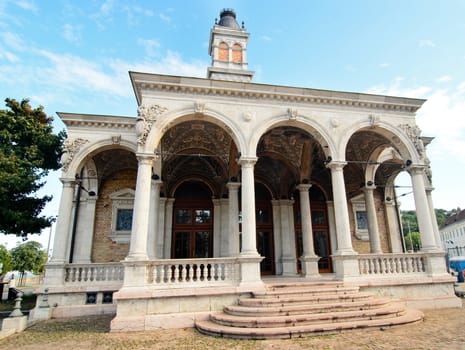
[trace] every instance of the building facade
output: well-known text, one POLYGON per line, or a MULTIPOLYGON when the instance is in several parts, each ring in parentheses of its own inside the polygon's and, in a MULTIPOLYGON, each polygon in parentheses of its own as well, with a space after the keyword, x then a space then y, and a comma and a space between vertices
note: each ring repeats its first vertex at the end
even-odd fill
POLYGON ((206 79, 135 72, 129 72, 138 105, 137 118, 59 113, 68 130, 61 178, 63 188, 52 255, 34 317, 39 318, 101 313, 117 313, 112 325, 113 330, 192 326, 194 319, 236 301, 238 296, 260 290, 268 278, 349 281, 381 294, 403 299, 414 305, 434 307, 459 305, 453 291, 453 281, 447 273, 437 224, 433 212, 431 174, 424 146, 432 139, 422 137, 414 116, 425 100, 253 83, 247 60, 248 34, 244 26, 239 26, 233 10, 224 10, 211 30, 209 52, 212 59, 206 79), (416 253, 404 253, 393 180, 402 171, 407 171, 411 177, 423 251, 416 253), (49 307, 38 307, 44 298, 49 307))

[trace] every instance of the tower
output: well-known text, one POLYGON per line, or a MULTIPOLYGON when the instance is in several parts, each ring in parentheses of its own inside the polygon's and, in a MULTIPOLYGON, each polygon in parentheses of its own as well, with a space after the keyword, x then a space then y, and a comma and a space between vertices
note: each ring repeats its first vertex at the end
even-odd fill
POLYGON ((212 62, 207 71, 207 77, 210 79, 251 82, 254 72, 248 70, 247 57, 247 46, 249 34, 244 27, 243 23, 241 28, 236 21, 236 13, 231 9, 223 9, 220 14, 220 21, 214 25, 211 31, 209 47, 209 53, 212 58, 212 62))

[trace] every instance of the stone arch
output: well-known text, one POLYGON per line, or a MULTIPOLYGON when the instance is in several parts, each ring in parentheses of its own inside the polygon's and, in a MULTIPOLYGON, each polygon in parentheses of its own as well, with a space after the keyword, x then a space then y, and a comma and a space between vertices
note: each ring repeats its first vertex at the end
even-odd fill
POLYGON ((94 155, 101 152, 112 149, 122 149, 126 150, 135 154, 137 149, 137 145, 135 143, 128 140, 120 140, 117 144, 111 139, 102 140, 89 144, 84 144, 79 151, 74 157, 71 161, 66 171, 63 171, 63 176, 75 177, 75 174, 84 166, 86 161, 94 155))
POLYGON ((368 161, 368 164, 365 171, 365 177, 366 181, 372 181, 374 182, 377 169, 379 168, 381 164, 385 162, 390 161, 400 164, 404 163, 403 162, 402 157, 396 149, 392 147, 388 148, 382 147, 378 147, 372 152, 368 161))
POLYGON ((243 61, 242 46, 238 43, 236 43, 232 45, 232 62, 235 63, 242 63, 243 61))
POLYGON ((384 137, 391 142, 392 146, 396 149, 404 160, 410 160, 415 164, 419 163, 420 159, 413 143, 400 127, 396 127, 378 120, 374 126, 372 121, 368 120, 366 121, 359 121, 353 124, 341 133, 342 137, 338 146, 338 154, 345 157, 348 143, 354 134, 361 131, 369 131, 374 132, 384 137))
POLYGON ((218 44, 218 60, 226 62, 229 61, 229 47, 227 43, 223 41, 218 44))
POLYGON ((335 153, 337 149, 330 135, 328 134, 323 126, 313 120, 311 121, 302 117, 297 116, 295 120, 290 120, 289 114, 285 115, 280 115, 269 119, 258 126, 255 132, 250 139, 248 143, 248 147, 247 151, 249 156, 255 156, 258 144, 263 135, 268 131, 274 128, 282 126, 291 126, 307 132, 315 138, 321 146, 324 152, 326 157, 330 156, 335 153))
POLYGON ((195 108, 185 109, 166 114, 157 120, 150 131, 145 144, 144 150, 149 153, 156 149, 165 133, 171 128, 181 123, 196 120, 206 121, 216 125, 227 132, 234 142, 239 152, 242 153, 246 148, 246 143, 243 134, 237 125, 233 124, 229 118, 218 112, 210 109, 207 109, 204 104, 196 103, 194 107, 195 108))
POLYGON ((202 183, 205 187, 209 189, 213 197, 217 191, 214 186, 208 179, 205 179, 201 177, 197 176, 189 176, 187 177, 179 178, 176 182, 172 187, 169 194, 167 194, 169 198, 174 198, 176 192, 179 187, 188 182, 198 182, 202 183))

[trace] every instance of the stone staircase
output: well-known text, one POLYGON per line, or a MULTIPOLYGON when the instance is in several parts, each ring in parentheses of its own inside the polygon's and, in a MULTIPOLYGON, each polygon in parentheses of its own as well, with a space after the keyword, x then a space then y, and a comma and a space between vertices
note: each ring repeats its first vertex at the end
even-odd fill
POLYGON ((423 314, 419 311, 406 308, 404 304, 400 302, 374 296, 368 293, 360 292, 358 287, 346 285, 340 282, 300 282, 296 283, 275 283, 266 285, 266 289, 262 292, 253 293, 253 297, 239 298, 238 305, 226 306, 222 313, 212 313, 209 319, 196 321, 196 328, 203 334, 233 338, 260 339, 301 337, 316 334, 337 332, 353 329, 371 327, 390 327, 415 322, 423 319, 423 314))

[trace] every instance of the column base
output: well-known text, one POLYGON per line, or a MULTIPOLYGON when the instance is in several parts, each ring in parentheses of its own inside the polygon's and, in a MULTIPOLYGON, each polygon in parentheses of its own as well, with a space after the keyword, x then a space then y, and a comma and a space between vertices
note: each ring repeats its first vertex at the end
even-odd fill
POLYGON ((243 255, 238 258, 240 265, 240 281, 239 286, 246 288, 264 288, 263 282, 261 279, 260 264, 264 257, 258 255, 256 256, 247 256, 243 255))
POLYGON ((357 253, 349 255, 350 254, 337 254, 332 256, 333 264, 335 269, 336 277, 337 279, 342 280, 358 277, 360 276, 359 263, 358 264, 357 253))
POLYGON ((51 262, 45 265, 45 275, 43 285, 49 287, 57 287, 57 286, 61 287, 64 285, 65 279, 65 263, 51 262))
POLYGON ((298 259, 301 261, 302 271, 302 277, 307 278, 315 278, 320 276, 318 266, 318 261, 321 258, 315 255, 313 256, 303 256, 298 259))
POLYGON ((427 274, 432 277, 444 275, 448 275, 445 257, 445 252, 439 251, 435 250, 437 251, 427 253, 426 262, 426 266, 425 266, 427 274))
POLYGON ((293 257, 283 257, 282 260, 282 275, 285 276, 297 276, 297 268, 296 259, 293 257))
POLYGON ((124 267, 124 277, 123 288, 128 287, 146 287, 146 269, 147 261, 137 260, 123 260, 122 263, 124 267))

